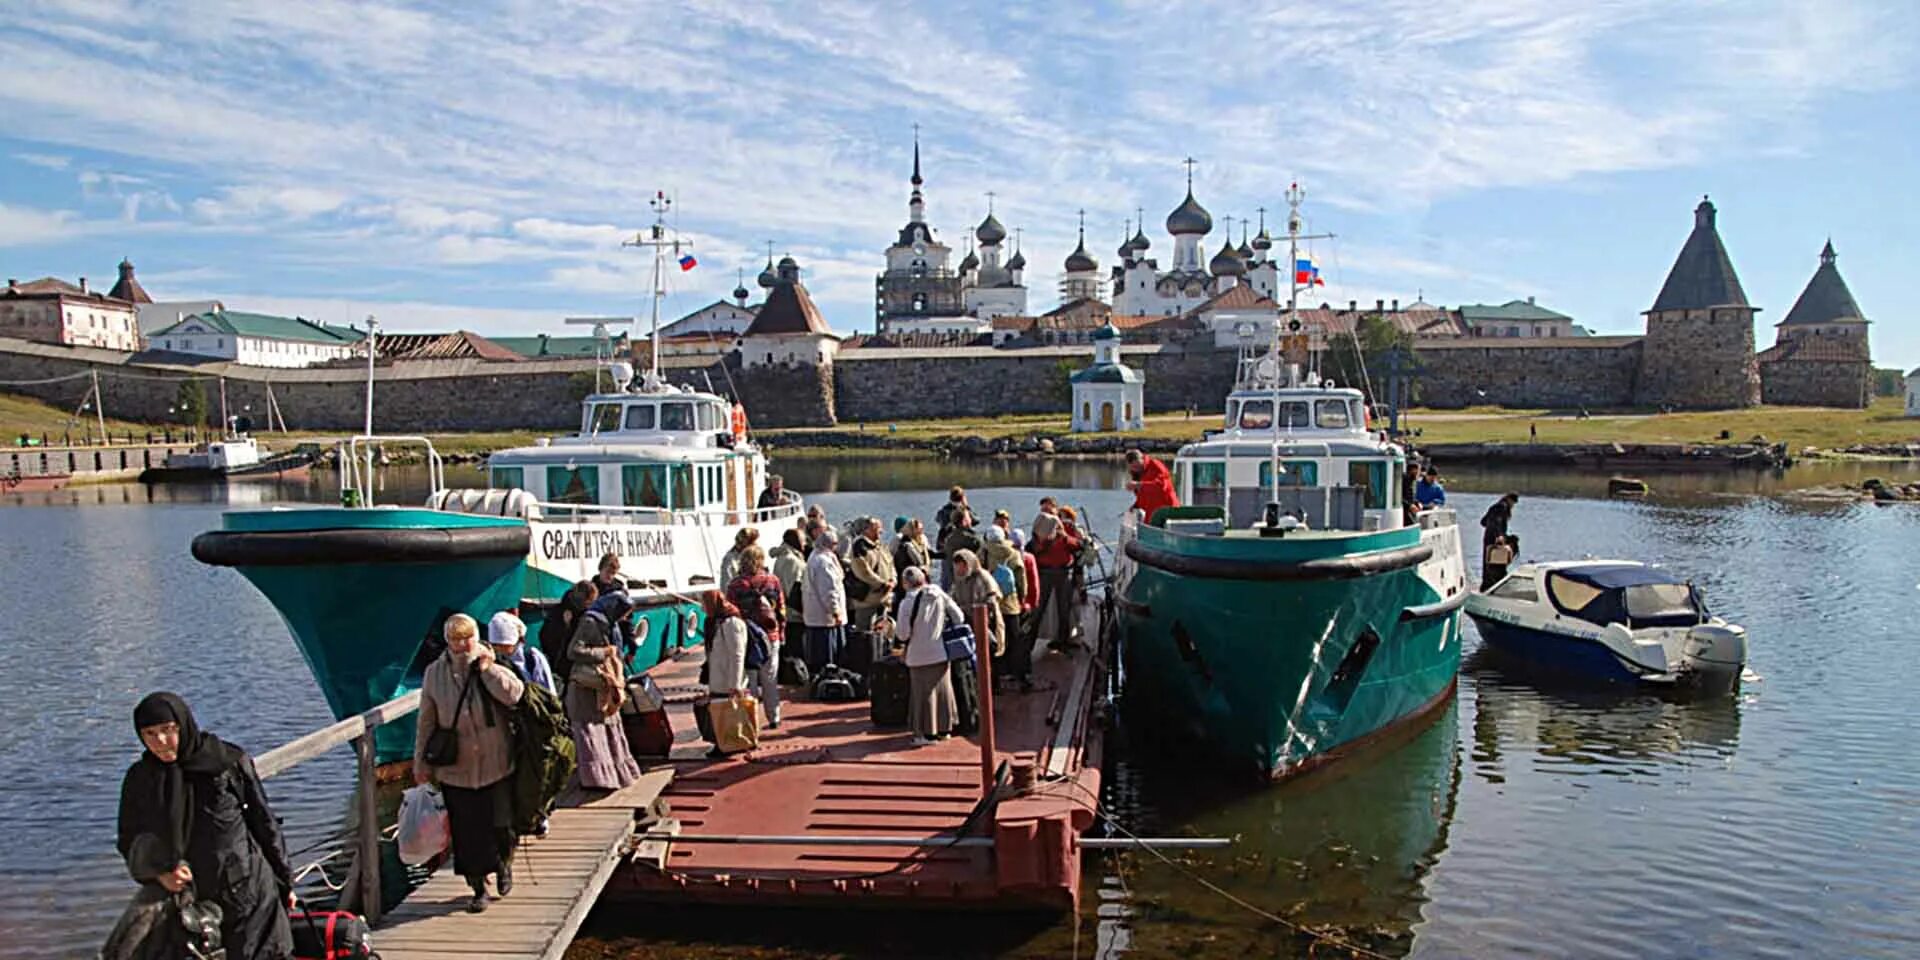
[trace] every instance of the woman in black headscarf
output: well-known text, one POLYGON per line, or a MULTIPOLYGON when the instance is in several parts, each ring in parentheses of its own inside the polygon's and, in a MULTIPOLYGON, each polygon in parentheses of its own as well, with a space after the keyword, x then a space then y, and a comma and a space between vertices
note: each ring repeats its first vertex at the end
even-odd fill
POLYGON ((195 900, 216 902, 222 909, 222 943, 230 960, 285 960, 293 955, 288 917, 293 881, 280 830, 250 757, 239 748, 199 729, 187 704, 176 693, 158 692, 143 698, 134 711, 135 726, 146 750, 125 774, 120 801, 117 846, 135 879, 174 893, 190 889, 195 900))

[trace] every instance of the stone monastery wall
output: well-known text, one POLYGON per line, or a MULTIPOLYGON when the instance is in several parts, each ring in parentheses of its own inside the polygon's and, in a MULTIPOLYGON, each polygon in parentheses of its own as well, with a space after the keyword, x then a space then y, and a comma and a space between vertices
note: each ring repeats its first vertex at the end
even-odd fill
POLYGON ((1564 408, 1629 406, 1633 403, 1641 364, 1642 338, 1629 336, 1540 339, 1488 347, 1485 340, 1426 343, 1417 346, 1417 360, 1424 369, 1418 380, 1417 403, 1426 406, 1455 408, 1479 405, 1564 408))

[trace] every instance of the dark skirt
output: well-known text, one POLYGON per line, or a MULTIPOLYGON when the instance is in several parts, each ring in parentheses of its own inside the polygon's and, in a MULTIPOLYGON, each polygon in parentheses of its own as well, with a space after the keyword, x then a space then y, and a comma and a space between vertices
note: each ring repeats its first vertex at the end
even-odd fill
POLYGON ((510 861, 515 841, 511 826, 511 800, 508 789, 511 775, 487 786, 473 789, 442 785, 441 789, 449 819, 454 865, 459 874, 469 879, 480 879, 499 870, 503 861, 510 861))

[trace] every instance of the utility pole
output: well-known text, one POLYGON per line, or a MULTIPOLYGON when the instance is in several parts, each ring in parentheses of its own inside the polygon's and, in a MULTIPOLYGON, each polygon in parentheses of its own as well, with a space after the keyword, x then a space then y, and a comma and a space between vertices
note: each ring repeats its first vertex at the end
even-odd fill
POLYGON ((97 368, 90 369, 96 416, 97 423, 102 437, 103 444, 107 442, 107 435, 104 423, 103 403, 97 368))

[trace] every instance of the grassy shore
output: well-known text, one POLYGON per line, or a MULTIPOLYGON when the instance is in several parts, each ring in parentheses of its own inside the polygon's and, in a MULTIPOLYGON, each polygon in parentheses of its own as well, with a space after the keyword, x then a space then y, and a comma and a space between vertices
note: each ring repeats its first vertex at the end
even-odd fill
MULTIPOLYGON (((1904 417, 1900 398, 1879 398, 1866 410, 1789 407, 1661 414, 1644 411, 1596 411, 1584 418, 1564 412, 1483 407, 1460 410, 1411 410, 1403 423, 1425 443, 1524 442, 1534 439, 1543 444, 1642 443, 1716 443, 1724 431, 1732 441, 1743 442, 1757 436, 1786 444, 1796 454, 1804 449, 1837 450, 1851 445, 1920 442, 1920 419, 1904 417)), ((877 433, 909 444, 976 435, 990 440, 1069 434, 1070 419, 1063 414, 972 417, 755 431, 787 456, 805 455, 810 441, 835 434, 877 433), (802 441, 792 447, 781 444, 788 435, 802 441)), ((56 443, 71 429, 77 439, 84 431, 73 424, 74 414, 24 397, 0 394, 0 437, 45 434, 56 443)), ((528 444, 546 433, 529 430, 432 434, 436 447, 444 454, 477 454, 528 444)), ((1175 441, 1198 439, 1203 431, 1220 426, 1220 412, 1150 415, 1143 430, 1126 436, 1175 441)), ((338 439, 340 432, 297 431, 289 434, 262 434, 269 444, 338 439)), ((106 423, 112 434, 142 436, 159 427, 110 419, 106 423)), ((900 450, 900 456, 923 455, 915 451, 900 450)))

